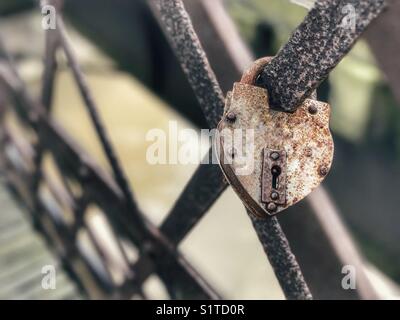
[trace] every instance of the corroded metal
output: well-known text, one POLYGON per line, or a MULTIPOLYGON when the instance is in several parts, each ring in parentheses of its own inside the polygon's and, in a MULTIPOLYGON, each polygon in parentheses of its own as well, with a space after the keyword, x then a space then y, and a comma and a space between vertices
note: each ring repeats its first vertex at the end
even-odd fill
MULTIPOLYGON (((329 128, 330 106, 326 103, 308 99, 293 113, 285 113, 270 108, 267 90, 253 85, 259 71, 270 59, 260 59, 244 75, 241 82, 235 83, 232 91, 228 94, 224 116, 218 127, 220 137, 219 160, 226 177, 247 207, 256 215, 262 217, 275 214, 300 201, 319 185, 328 173, 332 162, 334 147, 332 138, 329 128), (271 201, 270 194, 266 205, 263 200, 263 190, 271 193, 273 188, 263 188, 262 183, 264 157, 263 152, 265 148, 282 151, 286 154, 285 177, 285 185, 286 201, 271 201), (240 153, 244 157, 230 157, 230 149, 240 153), (227 114, 236 114, 236 122, 228 121, 227 114), (247 138, 236 139, 238 129, 247 138), (273 202, 277 207, 268 206, 273 202), (254 139, 247 139, 250 134, 254 139)), ((264 183, 270 182, 266 177, 264 183)))
POLYGON ((276 108, 280 108, 286 111, 293 112, 303 103, 328 75, 332 70, 350 50, 356 41, 370 24, 383 10, 386 6, 386 0, 318 0, 304 20, 293 33, 289 41, 285 44, 271 63, 267 65, 261 73, 257 82, 259 86, 268 89, 270 96, 270 104, 276 108))

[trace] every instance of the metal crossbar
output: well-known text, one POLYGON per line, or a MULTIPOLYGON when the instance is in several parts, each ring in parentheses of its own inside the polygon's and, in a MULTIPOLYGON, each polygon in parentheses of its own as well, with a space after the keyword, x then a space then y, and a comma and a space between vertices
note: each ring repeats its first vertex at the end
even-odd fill
POLYGON ((259 85, 268 89, 270 96, 270 102, 272 106, 292 112, 325 80, 329 73, 351 49, 355 42, 370 24, 382 11, 386 6, 385 0, 318 0, 315 5, 284 47, 280 51, 272 62, 265 67, 259 78, 259 85))
MULTIPOLYGON (((142 285, 151 274, 156 274, 163 282, 171 298, 217 299, 221 297, 182 255, 177 248, 180 242, 206 213, 227 187, 222 173, 216 165, 200 165, 187 184, 160 228, 155 227, 140 210, 100 118, 97 108, 71 46, 62 18, 60 1, 49 1, 58 7, 57 29, 46 31, 46 44, 45 65, 41 98, 37 101, 30 96, 5 48, 1 45, 0 56, 2 88, 23 126, 29 129, 31 136, 20 143, 21 138, 8 127, 3 116, 0 132, 3 165, 7 168, 8 184, 30 212, 36 227, 43 232, 50 244, 60 257, 65 267, 90 297, 130 298, 135 295, 145 298, 142 285), (50 116, 55 76, 57 69, 56 53, 59 49, 64 52, 71 70, 112 170, 112 176, 102 170, 62 129, 50 116), (104 246, 86 221, 89 209, 93 205, 98 207, 111 226, 114 240, 126 266, 123 272, 124 278, 122 282, 116 282, 111 271, 113 262, 104 246), (78 244, 78 236, 86 232, 102 264, 100 269, 78 244), (43 171, 43 157, 49 153, 61 175, 61 181, 55 182, 43 171), (64 206, 73 212, 73 222, 66 223, 64 206), (138 248, 139 256, 135 261, 129 257, 133 247, 138 248), (8 157, 5 150, 13 147, 18 159, 8 157), (41 196, 44 187, 50 191, 51 202, 41 196), (77 184, 81 192, 75 192, 77 184)), ((210 128, 214 128, 221 117, 224 104, 224 97, 188 15, 181 0, 147 0, 163 29, 177 57, 198 100, 210 128)), ((290 299, 311 299, 311 293, 277 218, 261 219, 252 218, 252 222, 286 297, 290 299)), ((331 50, 336 53, 335 64, 348 50, 331 50)), ((365 20, 365 26, 379 13, 377 6, 375 12, 365 20)), ((300 84, 296 87, 303 92, 309 90, 300 84)), ((349 41, 349 47, 362 30, 349 41)), ((326 69, 319 76, 314 84, 319 81, 326 69)), ((289 55, 284 49, 281 56, 289 55)), ((293 39, 289 46, 295 45, 293 39)))

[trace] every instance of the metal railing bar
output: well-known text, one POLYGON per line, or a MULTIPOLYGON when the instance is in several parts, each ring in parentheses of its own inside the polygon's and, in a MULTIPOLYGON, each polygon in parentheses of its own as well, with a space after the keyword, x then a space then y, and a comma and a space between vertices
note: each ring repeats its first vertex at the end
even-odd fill
MULTIPOLYGON (((52 104, 54 88, 55 77, 57 69, 56 53, 59 45, 58 40, 57 34, 52 30, 47 30, 45 33, 45 46, 44 69, 42 82, 41 101, 45 111, 50 113, 52 104)), ((37 195, 38 186, 40 179, 42 175, 42 169, 41 167, 43 155, 43 151, 39 140, 34 147, 36 152, 34 161, 37 169, 33 175, 32 188, 34 193, 37 195)))
POLYGON ((115 179, 120 188, 123 193, 130 212, 135 218, 135 222, 144 226, 142 215, 140 214, 131 189, 124 172, 111 143, 97 109, 98 109, 91 94, 83 74, 72 50, 65 28, 62 17, 58 15, 57 22, 57 31, 60 38, 60 44, 64 51, 83 100, 90 116, 100 141, 105 154, 110 165, 115 179))
MULTIPOLYGON (((363 260, 358 249, 346 227, 337 211, 336 207, 329 198, 328 192, 324 188, 319 188, 313 192, 313 196, 309 200, 309 204, 314 212, 316 213, 315 216, 325 231, 325 236, 330 240, 330 244, 343 266, 347 265, 351 265, 357 270, 357 294, 359 298, 368 300, 373 299, 379 299, 380 296, 368 278, 365 271, 365 267, 363 264, 363 260), (331 240, 339 238, 340 242, 331 240)), ((341 273, 336 276, 337 278, 336 287, 338 287, 343 274, 341 273)))
POLYGON ((171 45, 193 90, 205 116, 210 128, 215 128, 221 118, 224 107, 224 96, 221 90, 197 36, 192 27, 190 19, 183 7, 179 5, 176 1, 160 1, 148 0, 148 2, 163 28, 166 32, 171 45))
POLYGON ((386 6, 386 0, 317 0, 314 6, 304 20, 293 33, 290 39, 283 47, 272 61, 266 66, 260 75, 258 84, 267 89, 269 93, 271 106, 290 112, 295 111, 300 104, 311 95, 332 70, 350 50, 356 41, 368 26, 383 10, 386 6))
POLYGON ((270 263, 274 270, 277 278, 287 299, 292 300, 308 300, 312 299, 311 293, 305 281, 295 256, 292 252, 286 237, 276 217, 269 218, 267 223, 264 219, 255 218, 249 213, 254 227, 270 263))
POLYGON ((54 30, 45 30, 45 43, 44 70, 42 82, 41 101, 42 104, 46 109, 49 112, 52 104, 54 88, 55 75, 58 67, 56 57, 56 53, 59 46, 59 40, 54 30))
POLYGON ((222 172, 217 165, 209 164, 204 164, 199 166, 194 174, 177 200, 174 206, 160 228, 164 235, 168 237, 173 244, 178 245, 204 215, 220 196, 226 188, 227 184, 222 172))
POLYGON ((185 0, 184 4, 187 12, 192 20, 192 23, 201 43, 222 90, 225 93, 232 90, 232 84, 234 80, 239 80, 246 69, 253 63, 255 59, 252 55, 252 52, 242 39, 238 31, 234 22, 227 12, 223 0, 185 0))
MULTIPOLYGON (((220 196, 228 185, 224 177, 222 172, 218 166, 210 164, 203 164, 199 166, 182 192, 168 215, 161 225, 160 230, 176 247, 200 220, 220 196)), ((133 268, 135 270, 143 270, 139 272, 140 278, 135 279, 137 285, 142 284, 153 271, 154 267, 151 262, 143 255, 136 263, 133 268)))
MULTIPOLYGON (((43 171, 43 176, 42 180, 48 187, 52 195, 57 199, 60 204, 65 205, 74 212, 74 227, 68 231, 74 235, 71 236, 76 238, 76 235, 80 228, 86 229, 91 240, 99 256, 106 262, 103 267, 107 272, 110 279, 112 277, 107 263, 111 263, 109 256, 105 253, 105 249, 97 241, 94 233, 92 229, 88 227, 87 223, 84 219, 84 214, 88 206, 88 201, 86 200, 84 195, 77 199, 75 197, 73 192, 68 184, 66 176, 60 174, 61 183, 62 183, 65 189, 58 185, 51 179, 50 175, 43 171)), ((115 241, 124 261, 126 267, 129 267, 130 263, 125 251, 120 241, 119 237, 115 236, 115 241)), ((130 268, 126 275, 128 278, 132 276, 130 268)), ((38 194, 36 196, 38 199, 38 194)))
MULTIPOLYGON (((38 210, 36 213, 36 218, 40 221, 39 230, 46 230, 44 234, 50 247, 62 258, 68 256, 68 261, 70 262, 76 257, 81 255, 77 250, 74 244, 75 240, 69 233, 65 226, 56 222, 51 218, 51 214, 47 210, 45 204, 40 201, 33 207, 33 199, 30 201, 25 198, 25 196, 28 191, 26 184, 26 179, 18 175, 14 170, 8 172, 15 176, 7 181, 17 197, 21 197, 22 203, 28 204, 28 210, 38 210), (55 233, 50 231, 49 227, 53 227, 53 230, 57 230, 57 238, 54 237, 55 233), (62 244, 62 248, 56 245, 58 244, 62 244), (29 202, 31 202, 32 206, 29 206, 29 202)), ((83 267, 91 269, 91 268, 84 257, 82 257, 83 267)), ((101 287, 105 285, 102 279, 95 277, 101 287)), ((75 270, 73 271, 79 274, 79 271, 75 270)), ((92 270, 90 273, 93 274, 92 270)))

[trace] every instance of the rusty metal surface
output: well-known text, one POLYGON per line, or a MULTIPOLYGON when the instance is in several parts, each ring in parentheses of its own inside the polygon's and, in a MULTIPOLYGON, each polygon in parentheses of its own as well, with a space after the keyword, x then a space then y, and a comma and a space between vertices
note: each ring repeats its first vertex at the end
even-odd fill
POLYGON ((270 94, 270 104, 275 108, 280 108, 289 112, 295 111, 312 93, 350 50, 356 41, 370 24, 383 10, 386 6, 386 0, 317 0, 305 19, 293 33, 290 39, 282 48, 270 64, 266 65, 257 82, 259 86, 267 88, 270 94))
POLYGON ((170 1, 148 0, 149 5, 155 11, 160 13, 156 16, 159 20, 176 55, 186 76, 188 81, 191 86, 202 109, 210 128, 214 128, 217 124, 223 109, 223 94, 219 87, 218 82, 205 55, 204 51, 196 33, 193 30, 190 18, 187 14, 181 1, 170 1))
POLYGON ((286 298, 290 300, 311 300, 313 297, 301 271, 298 266, 297 260, 292 250, 276 217, 271 217, 268 219, 262 219, 255 217, 250 211, 249 213, 252 223, 256 231, 268 259, 276 273, 278 280, 283 288, 286 288, 286 298), (287 254, 282 255, 282 251, 287 254))
POLYGON ((206 53, 219 84, 224 94, 232 89, 232 79, 237 79, 241 76, 236 70, 243 70, 248 67, 248 60, 242 57, 250 56, 251 52, 242 39, 236 29, 234 22, 226 12, 223 1, 217 0, 185 0, 184 4, 195 28, 197 34, 206 53))
POLYGON ((244 77, 245 82, 235 83, 232 91, 227 98, 225 114, 218 127, 221 137, 220 164, 234 190, 238 192, 241 198, 249 209, 260 217, 276 214, 301 200, 320 184, 327 174, 332 163, 334 147, 329 127, 330 108, 328 104, 314 100, 308 99, 292 114, 270 109, 267 90, 247 83, 255 78, 260 67, 260 62, 257 62, 244 77), (262 200, 262 182, 264 157, 263 152, 264 148, 283 150, 287 158, 284 174, 286 182, 285 188, 286 202, 270 202, 265 206, 262 200), (226 139, 227 134, 233 136, 238 130, 245 134, 253 130, 252 139, 246 139, 244 144, 242 140, 234 139, 226 139), (226 156, 232 149, 239 150, 246 158, 244 163, 242 157, 234 157, 230 159, 226 156))

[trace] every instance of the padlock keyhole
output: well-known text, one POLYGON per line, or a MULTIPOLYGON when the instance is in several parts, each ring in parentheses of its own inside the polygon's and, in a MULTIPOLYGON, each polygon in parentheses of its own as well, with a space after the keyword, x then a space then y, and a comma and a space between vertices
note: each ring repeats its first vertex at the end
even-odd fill
POLYGON ((280 167, 275 165, 271 168, 272 180, 272 189, 278 189, 279 183, 279 177, 281 173, 281 169, 280 167))

